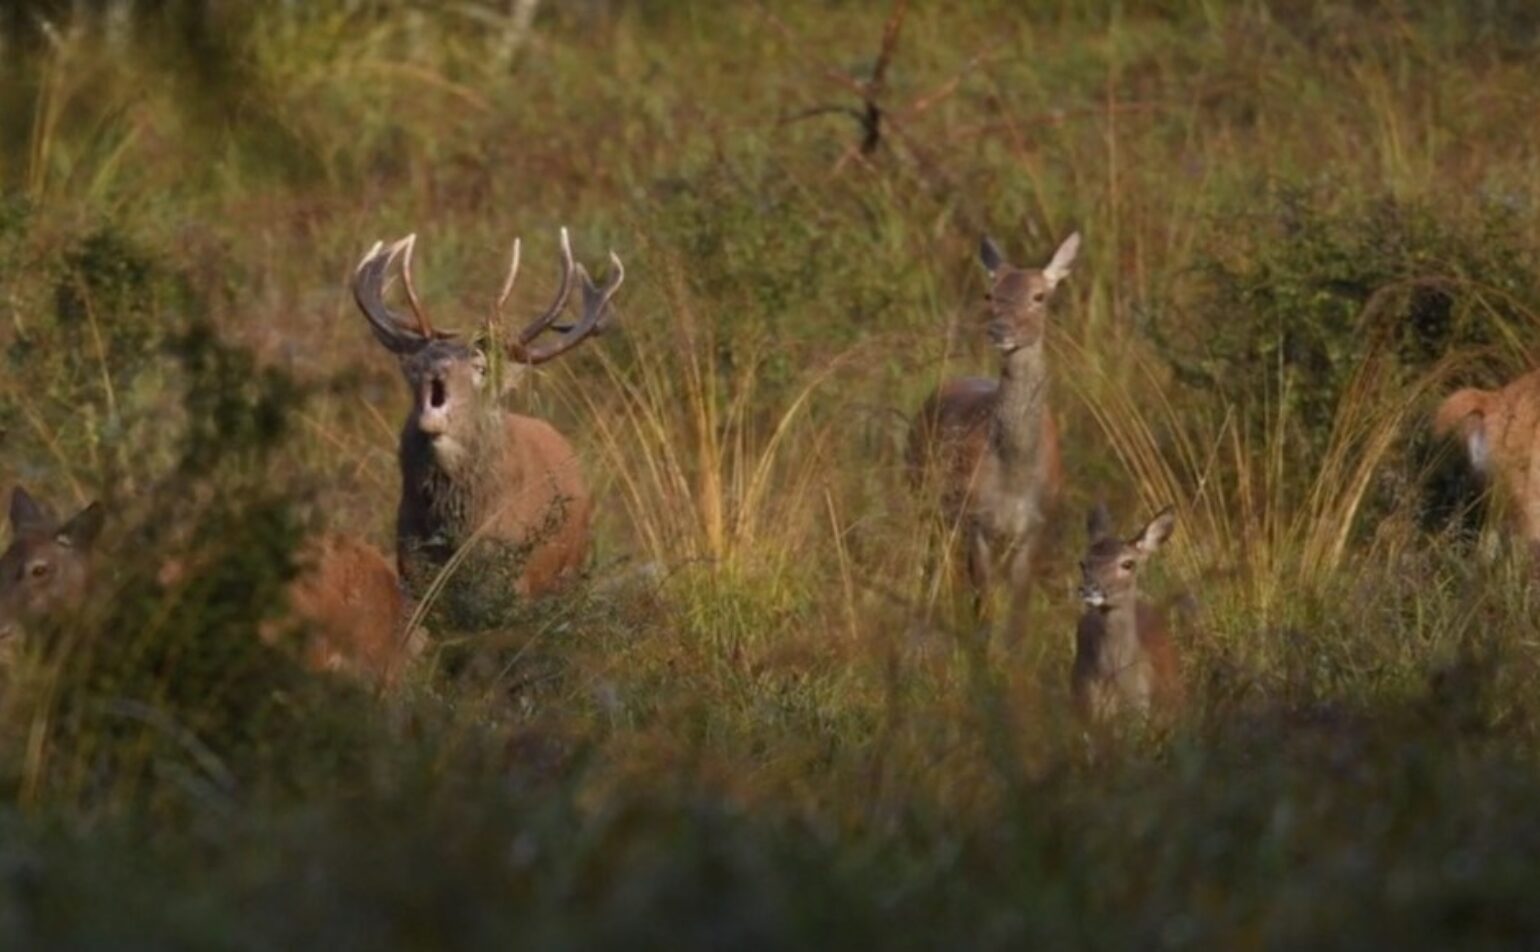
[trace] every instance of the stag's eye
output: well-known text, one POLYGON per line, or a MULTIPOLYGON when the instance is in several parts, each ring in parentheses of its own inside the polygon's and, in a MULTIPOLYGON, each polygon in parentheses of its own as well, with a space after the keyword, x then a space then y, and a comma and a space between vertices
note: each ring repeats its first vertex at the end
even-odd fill
POLYGON ((1131 571, 1135 568, 1136 562, 1132 559, 1125 559, 1120 564, 1121 568, 1126 571, 1131 571))
POLYGON ((1032 300, 1037 303, 1040 303, 1046 300, 1046 292, 1039 291, 1032 294, 1032 300))
POLYGON ((28 569, 28 573, 32 578, 37 579, 45 577, 50 573, 51 567, 46 563, 39 562, 31 565, 28 569))

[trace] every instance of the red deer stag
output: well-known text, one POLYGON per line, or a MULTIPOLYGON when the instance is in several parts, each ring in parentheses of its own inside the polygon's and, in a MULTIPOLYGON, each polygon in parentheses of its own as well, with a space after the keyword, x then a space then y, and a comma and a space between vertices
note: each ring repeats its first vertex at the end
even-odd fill
MULTIPOLYGON (((421 598, 463 549, 477 551, 477 570, 455 573, 455 590, 486 604, 541 595, 557 589, 582 570, 588 553, 591 498, 576 455, 567 440, 546 421, 504 410, 499 400, 522 370, 558 358, 603 329, 625 273, 620 259, 611 252, 611 275, 602 289, 595 286, 582 265, 574 265, 566 230, 561 230, 561 278, 551 306, 503 343, 510 372, 500 388, 490 382, 486 351, 494 334, 472 344, 433 327, 419 300, 412 274, 413 235, 386 247, 377 243, 358 264, 353 283, 354 299, 378 341, 398 357, 413 400, 398 443, 402 483, 397 526, 398 564, 409 593, 421 598), (398 259, 412 321, 390 309, 383 301, 387 274, 398 259), (569 326, 556 323, 568 302, 575 275, 582 285, 583 307, 580 319, 569 326), (558 336, 542 346, 535 341, 549 330, 558 336)), ((494 331, 519 272, 519 242, 515 240, 508 274, 492 305, 486 331, 494 331)))
POLYGON ((980 254, 991 283, 986 298, 987 333, 1003 358, 998 379, 970 377, 947 381, 928 399, 912 423, 908 455, 911 479, 918 486, 934 485, 939 489, 941 517, 961 543, 979 617, 987 617, 992 587, 1003 576, 1009 585, 1015 608, 1021 607, 1044 523, 1059 493, 1062 480, 1058 434, 1048 403, 1048 376, 1044 340, 1049 305, 1058 286, 1068 275, 1081 245, 1078 231, 1064 240, 1045 267, 1038 269, 1012 267, 992 240, 984 237, 980 254))

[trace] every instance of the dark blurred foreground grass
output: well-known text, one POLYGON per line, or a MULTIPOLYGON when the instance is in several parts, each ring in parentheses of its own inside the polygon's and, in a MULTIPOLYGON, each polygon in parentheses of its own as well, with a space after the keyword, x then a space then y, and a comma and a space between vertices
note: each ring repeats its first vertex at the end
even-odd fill
POLYGON ((542 7, 527 32, 493 5, 187 3, 18 5, 2 16, 0 184, 0 473, 66 506, 103 496, 113 514, 99 599, 25 646, 0 692, 0 943, 9 948, 669 946, 1468 946, 1534 942, 1539 787, 1535 592, 1460 464, 1425 434, 1427 409, 1449 386, 1501 381, 1529 363, 1537 304, 1535 11, 1516 3, 912 3, 896 34, 873 148, 853 86, 871 75, 891 8, 864 4, 580 3, 542 7), (347 302, 347 269, 374 239, 421 232, 420 280, 440 319, 467 328, 482 314, 512 235, 524 234, 529 301, 541 299, 561 223, 589 261, 616 247, 629 267, 620 328, 515 398, 573 435, 601 497, 592 578, 571 597, 520 609, 474 638, 437 623, 435 652, 396 695, 306 673, 255 632, 278 615, 296 540, 318 525, 390 540, 400 384, 347 302), (967 638, 962 601, 923 580, 925 518, 898 471, 904 417, 943 374, 989 370, 975 318, 977 232, 990 229, 1024 263, 1078 226, 1088 249, 1058 308, 1051 340, 1072 488, 1025 650, 1006 657, 967 638), (1200 608, 1178 631, 1195 704, 1176 726, 1088 743, 1066 713, 1078 510, 1101 495, 1130 515, 1176 503, 1179 533, 1149 585, 1157 597, 1193 593, 1200 608), (197 569, 170 583, 156 569, 172 553, 197 569))

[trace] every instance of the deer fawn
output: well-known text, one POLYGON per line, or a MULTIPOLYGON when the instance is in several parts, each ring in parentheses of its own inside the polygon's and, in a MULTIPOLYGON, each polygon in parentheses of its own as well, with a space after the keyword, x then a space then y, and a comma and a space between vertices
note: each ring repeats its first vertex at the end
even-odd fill
POLYGON ((1089 547, 1081 564, 1083 581, 1079 592, 1085 608, 1077 627, 1075 660, 1072 671, 1072 687, 1078 713, 1094 724, 1105 721, 1126 710, 1148 715, 1152 706, 1169 709, 1180 702, 1182 693, 1178 661, 1164 613, 1138 596, 1137 576, 1144 563, 1169 537, 1174 529, 1175 513, 1168 507, 1154 517, 1135 537, 1126 542, 1114 536, 1106 507, 1099 504, 1088 518, 1089 547))
MULTIPOLYGON (((300 574, 287 588, 293 616, 305 624, 308 637, 303 650, 303 661, 314 670, 339 671, 387 685, 393 684, 412 657, 423 649, 419 634, 405 639, 406 604, 390 562, 374 547, 351 537, 329 534, 309 539, 299 552, 300 574)), ((104 519, 101 505, 93 503, 62 525, 50 510, 19 487, 13 493, 10 511, 13 541, 0 558, 0 640, 17 634, 27 620, 82 606, 90 592, 94 563, 92 547, 104 519)), ((174 584, 187 570, 178 559, 162 565, 159 578, 163 584, 174 584)), ((262 632, 265 640, 276 639, 278 629, 271 625, 262 632)))
POLYGON ((1462 441, 1471 464, 1481 476, 1495 481, 1516 508, 1517 521, 1533 556, 1540 556, 1540 441, 1540 369, 1519 377, 1500 390, 1460 389, 1446 398, 1435 413, 1434 432, 1438 437, 1455 436, 1462 441))
POLYGON ((908 454, 912 483, 925 486, 928 475, 939 480, 941 516, 963 545, 967 571, 980 617, 987 616, 991 586, 1003 573, 1018 608, 1025 595, 1039 536, 1062 483, 1058 432, 1049 408, 1044 334, 1049 305, 1056 288, 1068 275, 1081 245, 1078 231, 1066 238, 1043 269, 1021 269, 1008 264, 992 239, 983 238, 980 260, 989 274, 990 288, 986 296, 987 332, 1003 357, 999 379, 965 378, 946 381, 926 402, 912 423, 908 454))
POLYGON ((0 641, 8 641, 19 632, 24 620, 76 606, 83 600, 91 584, 91 549, 104 521, 101 505, 93 502, 62 524, 52 510, 19 487, 13 491, 9 511, 13 540, 0 558, 0 641))
MULTIPOLYGON (((402 481, 397 530, 398 564, 409 592, 420 597, 459 550, 475 540, 488 555, 508 554, 508 565, 493 573, 492 586, 524 598, 554 591, 583 568, 588 553, 591 500, 578 460, 568 441, 545 421, 503 410, 499 401, 523 370, 561 356, 603 329, 625 272, 619 259, 611 252, 612 274, 602 289, 596 288, 581 264, 574 266, 566 229, 561 230, 561 280, 553 303, 503 345, 511 370, 502 388, 490 385, 485 347, 491 346, 490 334, 470 344, 433 327, 418 301, 411 270, 414 235, 386 247, 377 243, 359 263, 352 286, 355 300, 379 342, 398 356, 413 400, 400 437, 399 453, 402 481), (413 322, 383 304, 385 275, 398 258, 413 322), (582 318, 572 325, 556 324, 570 297, 574 273, 583 285, 582 318), (559 336, 541 347, 533 342, 548 330, 559 336)), ((492 331, 513 288, 519 268, 519 242, 515 241, 511 263, 500 293, 494 298, 486 330, 492 331)))

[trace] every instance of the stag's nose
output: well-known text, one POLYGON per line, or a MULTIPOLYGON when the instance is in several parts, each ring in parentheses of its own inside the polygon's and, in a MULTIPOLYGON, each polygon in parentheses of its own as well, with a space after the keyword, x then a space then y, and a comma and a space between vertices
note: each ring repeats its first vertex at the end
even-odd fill
POLYGON ((441 377, 435 377, 425 382, 421 395, 421 400, 417 416, 417 425, 422 432, 431 436, 439 436, 448 430, 450 408, 446 384, 441 377))
POLYGON ((1012 342, 1012 334, 1011 329, 1007 322, 999 319, 989 320, 986 326, 987 332, 992 342, 997 346, 1009 346, 1012 342))
POLYGON ((1105 594, 1099 586, 1092 584, 1082 584, 1079 589, 1079 594, 1083 603, 1089 607, 1100 607, 1106 604, 1107 600, 1105 594))

